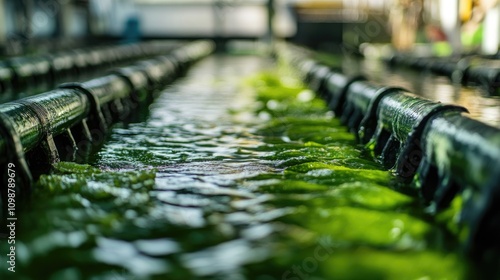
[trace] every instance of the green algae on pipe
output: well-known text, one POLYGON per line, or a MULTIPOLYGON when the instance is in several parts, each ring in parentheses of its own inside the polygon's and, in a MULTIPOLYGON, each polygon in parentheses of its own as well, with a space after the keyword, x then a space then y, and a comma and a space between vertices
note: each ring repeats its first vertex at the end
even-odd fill
POLYGON ((422 135, 422 140, 424 151, 428 161, 432 163, 439 171, 440 176, 447 177, 442 179, 450 180, 452 177, 457 181, 461 182, 475 190, 480 190, 488 181, 493 174, 500 173, 500 129, 495 128, 469 118, 457 112, 447 112, 437 116, 430 121, 422 135))
MULTIPOLYGON (((90 104, 86 95, 77 89, 62 88, 31 97, 0 105, 0 111, 12 119, 15 125, 25 152, 37 145, 47 133, 56 135, 71 127, 88 116, 90 109, 90 104)), ((97 99, 105 103, 115 99, 125 97, 129 93, 123 79, 115 75, 92 80, 83 84, 95 92, 97 99), (110 95, 108 91, 113 91, 110 95)), ((186 44, 176 51, 180 64, 185 65, 210 53, 213 49, 213 43, 206 41, 198 41, 193 43, 186 44)), ((122 68, 119 72, 130 81, 136 96, 134 102, 143 101, 147 84, 147 78, 138 66, 122 68)), ((5 143, 0 139, 0 152, 5 153, 5 143)))
MULTIPOLYGON (((148 65, 144 64, 118 69, 115 75, 89 81, 83 85, 79 84, 67 84, 56 90, 2 105, 0 109, 4 118, 8 119, 12 126, 4 129, 15 135, 20 147, 18 151, 8 150, 7 144, 11 137, 7 134, 5 139, 0 139, 0 153, 16 157, 21 161, 25 162, 23 151, 28 152, 35 148, 40 148, 44 158, 39 158, 39 154, 33 154, 31 169, 38 170, 39 166, 41 172, 51 163, 59 161, 59 149, 73 150, 67 160, 74 160, 75 152, 78 146, 70 128, 78 124, 77 133, 85 139, 90 141, 94 137, 87 124, 84 120, 89 116, 97 121, 98 127, 92 130, 99 135, 94 139, 104 139, 99 137, 113 121, 125 119, 138 103, 148 98, 148 78, 154 78, 148 70, 148 65), (102 108, 109 116, 107 124, 101 112, 101 104, 114 103, 102 108), (53 137, 64 134, 55 141, 53 137)), ((176 51, 176 64, 184 67, 213 51, 213 43, 206 41, 199 41, 185 45, 176 51)), ((95 66, 98 53, 91 51, 81 56, 82 67, 95 66), (84 61, 91 57, 94 61, 84 61)), ((130 57, 149 55, 159 49, 153 48, 142 50, 141 46, 133 46, 132 50, 138 50, 130 57)), ((49 75, 50 66, 48 59, 39 59, 41 65, 35 65, 38 70, 43 69, 38 66, 49 66, 44 68, 49 75)), ((158 58, 158 65, 166 65, 165 70, 172 66, 169 60, 158 58)), ((30 75, 25 75, 35 83, 37 77, 30 75)), ((31 177, 30 172, 26 167, 26 177, 31 177)), ((110 57, 105 61, 112 63, 114 58, 110 57)), ((155 83, 162 82, 157 79, 150 79, 155 83)), ((95 140, 95 144, 101 143, 95 140)))
POLYGON ((500 229, 497 221, 499 213, 500 193, 500 143, 500 130, 466 117, 457 112, 444 112, 431 119, 424 131, 421 138, 425 160, 420 164, 415 182, 425 199, 432 202, 436 210, 440 211, 450 206, 454 197, 460 194, 463 203, 460 215, 462 223, 470 228, 470 232, 467 242, 467 248, 470 254, 478 254, 482 257, 488 258, 489 251, 494 254, 500 247, 497 236, 500 229))
POLYGON ((203 57, 211 53, 215 49, 215 45, 212 41, 202 40, 189 43, 173 51, 172 51, 171 55, 176 59, 182 69, 181 71, 185 69, 190 64, 203 57))
MULTIPOLYGON (((47 134, 56 135, 71 127, 85 118, 90 110, 90 106, 86 96, 78 91, 67 89, 58 89, 42 94, 12 102, 0 105, 0 112, 11 118, 16 130, 20 137, 24 150, 27 151, 36 146, 47 134)), ((4 154, 10 151, 5 151, 5 144, 0 140, 0 153, 4 154)))

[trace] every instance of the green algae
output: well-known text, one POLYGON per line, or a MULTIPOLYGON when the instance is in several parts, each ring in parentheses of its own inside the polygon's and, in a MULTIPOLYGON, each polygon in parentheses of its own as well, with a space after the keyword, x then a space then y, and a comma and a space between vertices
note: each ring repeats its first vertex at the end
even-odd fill
POLYGON ((352 246, 370 246, 378 248, 386 247, 404 249, 419 249, 425 247, 425 238, 431 231, 431 227, 428 223, 404 213, 398 213, 381 211, 345 206, 339 206, 331 208, 317 208, 312 211, 304 209, 299 209, 299 211, 304 211, 305 215, 300 212, 287 218, 293 220, 298 224, 315 232, 324 235, 330 236, 335 243, 352 246))
POLYGON ((410 212, 413 208, 415 204, 415 200, 408 196, 395 191, 381 185, 369 182, 362 182, 346 183, 336 186, 315 184, 303 181, 286 180, 266 181, 259 188, 259 192, 278 194, 289 194, 289 196, 276 196, 269 200, 275 205, 279 205, 283 207, 293 205, 297 206, 301 205, 306 206, 311 209, 330 208, 342 206, 349 206, 367 209, 386 211, 405 211, 410 212))
POLYGON ((154 184, 156 170, 117 172, 104 172, 88 165, 79 165, 75 163, 60 162, 53 165, 54 174, 46 175, 42 175, 39 180, 36 187, 38 195, 43 195, 52 196, 64 194, 71 194, 78 193, 87 199, 98 200, 115 199, 113 198, 129 199, 151 189, 154 184))
POLYGON ((286 180, 280 180, 280 182, 263 186, 259 190, 259 191, 271 193, 312 193, 316 192, 325 191, 328 189, 328 186, 317 184, 309 183, 304 181, 286 180))
POLYGON ((441 212, 436 215, 436 220, 445 225, 461 242, 465 242, 468 235, 468 228, 461 225, 460 221, 461 217, 463 200, 461 196, 456 196, 452 201, 447 209, 441 212))
MULTIPOLYGON (((274 118, 279 118, 285 116, 290 117, 307 115, 318 117, 328 114, 328 110, 322 101, 314 97, 314 93, 307 89, 296 79, 287 74, 286 68, 281 68, 277 72, 284 75, 276 75, 276 72, 266 72, 258 74, 251 78, 247 79, 246 85, 252 87, 257 93, 256 99, 260 102, 261 106, 255 110, 257 114, 265 112, 274 118)), ((315 121, 313 118, 311 121, 315 121)))
MULTIPOLYGON (((438 222, 422 211, 417 199, 394 190, 394 176, 372 160, 363 147, 356 144, 354 137, 328 110, 322 101, 314 97, 289 72, 279 69, 272 72, 265 72, 246 80, 246 85, 256 93, 257 107, 247 106, 260 121, 252 121, 243 132, 229 132, 237 129, 216 129, 225 123, 218 119, 211 122, 201 115, 204 126, 190 118, 169 125, 153 126, 149 123, 137 124, 115 130, 92 166, 64 162, 54 165, 52 174, 42 175, 34 191, 34 202, 23 217, 24 233, 19 245, 19 268, 28 279, 192 279, 197 278, 230 279, 459 279, 465 275, 465 264, 454 248, 450 250, 443 243, 448 242, 455 246, 455 225, 447 217, 457 217, 455 212, 445 213, 438 222), (296 266, 308 277, 303 277, 295 271, 296 266)), ((190 91, 192 106, 201 102, 190 91)), ((224 85, 225 81, 221 80, 211 86, 224 85)), ((237 115, 237 110, 231 110, 230 116, 237 115)))
MULTIPOLYGON (((312 118, 310 114, 299 114, 292 104, 296 101, 290 97, 290 89, 281 92, 279 78, 266 78, 261 81, 273 80, 268 87, 276 87, 273 92, 261 84, 256 90, 261 101, 280 100, 279 113, 272 112, 273 117, 268 124, 257 132, 267 138, 278 139, 285 137, 287 141, 268 142, 269 151, 275 151, 265 157, 283 170, 282 176, 263 176, 251 178, 251 183, 258 191, 275 195, 267 204, 293 208, 294 212, 279 219, 286 224, 299 226, 316 236, 326 236, 332 240, 335 248, 344 248, 334 253, 322 266, 329 279, 408 279, 427 278, 460 279, 465 274, 465 269, 451 272, 442 269, 437 260, 442 257, 447 257, 445 267, 463 266, 463 259, 455 253, 443 252, 434 248, 443 246, 438 240, 450 234, 437 224, 444 223, 452 213, 446 214, 436 223, 422 218, 427 215, 422 212, 414 199, 390 188, 396 183, 393 175, 371 159, 369 151, 357 145, 354 138, 337 119, 333 119, 319 110, 312 118), (367 256, 384 259, 384 262, 370 261, 370 257, 361 257, 357 260, 351 259, 357 257, 358 251, 364 251, 367 256), (421 266, 414 267, 415 260, 421 261, 421 266), (260 95, 260 88, 267 89, 260 95)), ((456 232, 456 221, 448 225, 449 231, 456 232)), ((305 276, 296 272, 290 274, 299 277, 305 276)))
POLYGON ((301 178, 315 183, 335 185, 339 185, 345 183, 362 181, 379 183, 387 186, 390 182, 392 177, 387 171, 366 169, 356 169, 347 167, 340 165, 331 164, 323 162, 307 162, 288 167, 284 172, 285 178, 301 178))
MULTIPOLYGON (((92 166, 66 162, 53 164, 52 173, 41 176, 35 186, 32 198, 33 203, 25 210, 22 219, 21 237, 17 243, 18 269, 21 276, 27 279, 39 279, 40 275, 44 278, 51 276, 57 278, 58 273, 53 273, 67 267, 88 266, 89 276, 97 274, 101 271, 108 271, 114 267, 98 261, 93 252, 98 246, 100 238, 107 235, 119 237, 118 233, 129 227, 137 218, 148 214, 148 208, 152 203, 149 193, 154 185, 156 170, 130 171, 106 171, 92 166)), ((86 273, 78 270, 78 278, 85 278, 86 273)))
POLYGON ((132 210, 136 211, 140 210, 151 201, 148 195, 154 185, 156 170, 132 171, 103 171, 94 167, 72 163, 62 162, 53 165, 53 174, 42 175, 36 185, 34 197, 40 205, 34 203, 33 207, 47 207, 49 202, 52 209, 62 209, 71 205, 71 209, 61 214, 97 221, 101 220, 104 224, 120 220, 120 209, 132 210))
POLYGON ((413 199, 408 196, 392 190, 386 187, 374 183, 360 182, 353 183, 346 183, 339 186, 329 192, 328 195, 334 197, 340 197, 338 198, 347 202, 344 204, 365 207, 372 209, 385 210, 395 210, 403 206, 407 206, 413 202, 413 199))
POLYGON ((454 254, 449 254, 433 251, 397 251, 377 250, 365 248, 347 251, 339 251, 331 255, 333 256, 321 264, 325 275, 331 275, 330 279, 354 279, 352 280, 377 279, 395 280, 404 279, 463 279, 467 269, 459 258, 454 254))

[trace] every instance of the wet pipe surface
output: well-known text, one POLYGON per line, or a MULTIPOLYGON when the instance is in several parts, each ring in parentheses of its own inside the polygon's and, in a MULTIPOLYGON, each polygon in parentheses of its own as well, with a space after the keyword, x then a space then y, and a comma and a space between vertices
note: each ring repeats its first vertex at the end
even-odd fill
MULTIPOLYGON (((368 153, 312 93, 301 85, 285 67, 277 68, 266 58, 251 56, 212 56, 196 64, 186 76, 164 90, 150 107, 150 115, 143 122, 115 125, 109 139, 90 164, 58 163, 51 174, 42 176, 36 186, 31 205, 23 210, 17 241, 16 279, 190 279, 194 278, 237 279, 467 279, 471 272, 457 249, 461 234, 453 220, 458 211, 453 208, 437 217, 427 215, 416 198, 387 171, 373 161, 368 153)), ((0 274, 1 278, 13 276, 5 269, 0 274)))

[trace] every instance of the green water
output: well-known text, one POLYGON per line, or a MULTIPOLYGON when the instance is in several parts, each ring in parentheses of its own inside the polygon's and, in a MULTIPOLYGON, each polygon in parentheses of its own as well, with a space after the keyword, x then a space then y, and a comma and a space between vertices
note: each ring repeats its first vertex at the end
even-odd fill
MULTIPOLYGON (((55 166, 53 174, 41 176, 30 204, 19 219, 19 236, 16 242, 17 253, 16 278, 24 279, 262 279, 463 279, 467 273, 466 265, 457 253, 457 237, 451 233, 455 225, 447 219, 437 222, 423 211, 417 199, 408 196, 392 175, 370 159, 368 153, 311 92, 307 90, 285 69, 275 67, 268 59, 254 56, 214 56, 200 62, 183 78, 164 90, 150 108, 150 116, 144 122, 115 126, 109 140, 89 166, 63 162, 55 166)), ((0 277, 14 277, 5 268, 0 273, 0 277)))

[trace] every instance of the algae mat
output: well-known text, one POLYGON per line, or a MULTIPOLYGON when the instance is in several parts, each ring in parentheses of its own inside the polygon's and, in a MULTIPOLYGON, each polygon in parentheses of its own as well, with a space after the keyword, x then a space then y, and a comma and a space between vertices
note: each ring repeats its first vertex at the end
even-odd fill
MULTIPOLYGON (((453 226, 439 223, 424 213, 416 200, 404 192, 390 173, 371 160, 364 148, 357 145, 354 138, 310 91, 306 90, 286 68, 273 66, 269 59, 253 56, 213 56, 194 66, 186 76, 164 90, 150 107, 150 115, 143 122, 115 125, 109 139, 90 165, 63 163, 55 165, 52 174, 42 176, 37 184, 31 204, 20 218, 15 278, 23 279, 291 279, 459 279, 467 277, 466 265, 456 250, 458 241, 453 226)), ((13 277, 5 269, 0 277, 13 277)))

